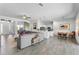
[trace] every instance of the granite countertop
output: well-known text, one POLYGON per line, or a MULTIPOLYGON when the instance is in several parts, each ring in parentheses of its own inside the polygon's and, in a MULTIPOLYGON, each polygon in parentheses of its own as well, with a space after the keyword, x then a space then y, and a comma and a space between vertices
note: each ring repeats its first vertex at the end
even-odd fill
POLYGON ((37 31, 23 31, 19 32, 20 35, 29 34, 40 33, 37 31))

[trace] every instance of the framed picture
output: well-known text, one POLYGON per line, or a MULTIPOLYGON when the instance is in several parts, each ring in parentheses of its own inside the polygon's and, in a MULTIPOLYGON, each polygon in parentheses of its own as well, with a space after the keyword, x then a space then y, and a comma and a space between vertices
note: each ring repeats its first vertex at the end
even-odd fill
POLYGON ((60 24, 60 29, 67 30, 71 29, 70 28, 70 24, 60 24))

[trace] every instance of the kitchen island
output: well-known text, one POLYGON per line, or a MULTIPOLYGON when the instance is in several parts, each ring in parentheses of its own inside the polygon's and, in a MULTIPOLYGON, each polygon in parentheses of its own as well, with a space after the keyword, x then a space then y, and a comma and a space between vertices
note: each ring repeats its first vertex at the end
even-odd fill
POLYGON ((44 41, 44 33, 43 32, 35 31, 28 31, 24 32, 20 34, 19 33, 19 38, 17 40, 17 48, 21 49, 25 48, 34 44, 42 41, 43 39, 44 41))

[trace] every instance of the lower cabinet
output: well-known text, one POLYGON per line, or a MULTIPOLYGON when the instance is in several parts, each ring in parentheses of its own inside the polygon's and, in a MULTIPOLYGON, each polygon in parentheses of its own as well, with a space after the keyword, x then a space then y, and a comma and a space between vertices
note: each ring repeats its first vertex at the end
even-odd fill
POLYGON ((28 40, 27 37, 26 39, 22 39, 21 42, 21 49, 27 47, 31 45, 31 39, 28 40))
POLYGON ((34 34, 25 34, 21 36, 19 36, 19 39, 17 41, 17 48, 22 49, 32 45, 33 44, 37 43, 43 40, 44 40, 43 35, 42 33, 37 33, 39 34, 36 33, 32 33, 34 34))

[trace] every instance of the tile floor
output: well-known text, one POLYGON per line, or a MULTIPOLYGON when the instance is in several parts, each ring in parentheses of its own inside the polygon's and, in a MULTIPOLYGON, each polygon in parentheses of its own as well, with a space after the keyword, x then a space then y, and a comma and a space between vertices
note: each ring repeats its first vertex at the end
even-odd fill
POLYGON ((13 41, 15 40, 11 37, 13 36, 9 36, 7 40, 6 38, 5 40, 4 35, 1 40, 4 42, 0 44, 2 45, 0 49, 1 50, 0 54, 3 55, 75 55, 79 54, 79 45, 75 43, 75 39, 58 39, 58 38, 54 36, 55 37, 50 37, 50 38, 39 43, 29 47, 25 48, 21 50, 17 49, 16 46, 16 41, 13 41))

